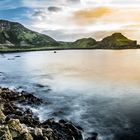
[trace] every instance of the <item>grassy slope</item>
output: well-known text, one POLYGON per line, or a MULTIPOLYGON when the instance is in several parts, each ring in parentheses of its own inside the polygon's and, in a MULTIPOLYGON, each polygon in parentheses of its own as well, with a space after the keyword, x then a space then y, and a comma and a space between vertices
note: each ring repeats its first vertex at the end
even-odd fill
POLYGON ((56 41, 52 38, 46 35, 35 32, 28 29, 19 23, 7 21, 5 20, 0 20, 0 43, 2 44, 6 44, 7 41, 11 43, 15 46, 20 46, 25 47, 25 46, 30 47, 30 46, 34 47, 36 46, 38 47, 43 46, 47 44, 48 45, 58 45, 57 41, 56 41), (24 43, 24 46, 23 45, 24 43))

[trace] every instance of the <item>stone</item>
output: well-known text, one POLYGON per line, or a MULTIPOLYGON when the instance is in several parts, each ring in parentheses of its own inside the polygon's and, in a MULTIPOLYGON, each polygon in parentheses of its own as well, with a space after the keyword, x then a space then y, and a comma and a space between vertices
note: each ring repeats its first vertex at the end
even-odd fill
POLYGON ((54 131, 50 128, 46 128, 48 129, 43 129, 43 136, 47 137, 49 140, 57 140, 57 136, 56 138, 54 131))
POLYGON ((34 131, 35 131, 35 135, 38 136, 43 136, 42 129, 40 128, 35 128, 34 131))
POLYGON ((0 122, 3 122, 6 118, 6 117, 0 108, 0 122))
POLYGON ((0 128, 0 140, 13 140, 12 136, 7 125, 1 125, 0 128))
POLYGON ((9 120, 8 124, 10 132, 11 132, 13 138, 18 137, 23 133, 23 130, 19 120, 17 119, 12 119, 10 120, 9 120))
POLYGON ((93 132, 91 137, 87 138, 87 140, 98 140, 98 133, 94 132, 93 132))
POLYGON ((33 138, 31 134, 29 133, 25 133, 23 137, 23 140, 33 140, 33 138))

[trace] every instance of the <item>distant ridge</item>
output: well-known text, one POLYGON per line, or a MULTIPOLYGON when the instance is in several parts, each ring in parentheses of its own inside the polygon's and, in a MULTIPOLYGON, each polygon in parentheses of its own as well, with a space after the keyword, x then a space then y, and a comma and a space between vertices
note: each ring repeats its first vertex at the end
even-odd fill
POLYGON ((137 41, 129 39, 120 33, 115 33, 110 36, 106 37, 100 41, 96 41, 95 39, 91 38, 85 38, 79 39, 73 42, 59 42, 52 38, 47 35, 41 34, 34 31, 32 31, 25 27, 21 24, 17 22, 13 22, 5 20, 0 20, 0 52, 19 51, 24 51, 39 50, 43 50, 66 49, 136 49, 138 48, 139 50, 140 46, 138 44, 137 46, 137 41))
POLYGON ((126 37, 120 33, 115 33, 110 36, 106 37, 100 41, 96 41, 95 39, 91 38, 87 38, 79 39, 72 43, 71 42, 69 46, 72 48, 81 48, 85 49, 83 48, 96 49, 133 49, 140 48, 138 44, 137 46, 137 41, 133 40, 131 40, 126 37))

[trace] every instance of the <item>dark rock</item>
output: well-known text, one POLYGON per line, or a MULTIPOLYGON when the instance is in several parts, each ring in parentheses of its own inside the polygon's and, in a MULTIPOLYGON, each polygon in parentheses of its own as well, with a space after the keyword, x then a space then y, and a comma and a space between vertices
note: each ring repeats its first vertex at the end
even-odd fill
POLYGON ((36 87, 42 88, 46 87, 44 85, 37 83, 33 85, 37 86, 36 87))
POLYGON ((92 136, 86 139, 89 140, 98 140, 98 133, 94 133, 96 132, 92 133, 92 136))
POLYGON ((0 126, 0 135, 6 139, 2 139, 3 140, 75 140, 83 140, 82 133, 83 131, 81 127, 77 126, 66 120, 55 121, 55 119, 53 118, 47 120, 42 123, 40 122, 38 117, 34 115, 32 111, 28 108, 24 108, 21 106, 26 105, 31 105, 37 106, 45 102, 42 101, 42 100, 36 97, 32 94, 30 94, 24 91, 20 92, 14 91, 16 90, 11 90, 7 88, 0 88, 0 105, 2 120, 4 121, 0 121, 0 122, 3 126, 2 131, 0 126), (11 138, 7 139, 5 137, 5 133, 8 133, 9 137, 11 136, 11 138), (5 128, 5 126, 9 126, 6 129, 5 128), (21 105, 19 107, 17 103, 21 105), (3 127, 5 130, 3 132, 3 127))
POLYGON ((14 57, 22 57, 18 55, 16 56, 14 57))
POLYGON ((64 114, 64 112, 62 111, 58 111, 53 113, 52 112, 52 116, 59 116, 64 114))
POLYGON ((42 123, 43 128, 45 124, 46 127, 46 125, 53 130, 55 130, 55 134, 56 133, 58 138, 64 140, 62 139, 71 140, 75 139, 77 140, 81 140, 83 139, 82 134, 82 130, 77 128, 75 125, 70 122, 62 120, 61 120, 58 122, 56 122, 53 118, 51 119, 50 119, 42 123))

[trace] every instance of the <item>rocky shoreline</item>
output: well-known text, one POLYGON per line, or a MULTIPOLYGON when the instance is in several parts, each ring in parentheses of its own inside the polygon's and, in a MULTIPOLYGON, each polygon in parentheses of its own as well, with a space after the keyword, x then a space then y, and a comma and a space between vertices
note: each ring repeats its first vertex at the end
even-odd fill
MULTIPOLYGON (((37 106, 45 103, 43 100, 38 98, 31 94, 24 91, 20 92, 19 92, 15 90, 11 90, 7 88, 4 88, 0 87, 0 140, 84 140, 83 131, 82 127, 76 126, 72 123, 72 122, 64 120, 55 121, 53 118, 47 120, 43 122, 40 122, 38 117, 34 115, 32 111, 31 112, 30 107, 26 108, 23 106, 32 106, 36 107, 37 106)), ((97 133, 94 133, 92 137, 87 139, 88 140, 97 140, 97 133)))

